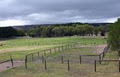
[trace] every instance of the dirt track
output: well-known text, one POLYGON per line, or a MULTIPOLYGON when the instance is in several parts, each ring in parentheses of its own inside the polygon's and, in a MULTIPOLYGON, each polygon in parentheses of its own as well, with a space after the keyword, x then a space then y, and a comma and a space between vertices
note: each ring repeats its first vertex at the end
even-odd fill
POLYGON ((101 45, 97 46, 96 52, 98 53, 102 53, 103 51, 103 49, 108 45, 101 45))
POLYGON ((25 63, 23 62, 25 61, 14 61, 14 63, 13 67, 12 67, 12 63, 10 62, 11 61, 7 62, 0 64, 0 72, 2 72, 12 68, 14 67, 17 67, 25 63))

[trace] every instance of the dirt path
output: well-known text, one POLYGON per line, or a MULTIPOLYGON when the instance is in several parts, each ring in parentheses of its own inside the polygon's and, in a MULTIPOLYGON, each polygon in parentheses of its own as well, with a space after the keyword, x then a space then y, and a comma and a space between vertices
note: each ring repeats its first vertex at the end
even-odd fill
POLYGON ((95 48, 95 52, 94 50, 95 53, 99 53, 99 54, 103 52, 104 48, 108 45, 101 45, 95 46, 91 46, 87 45, 89 46, 83 45, 85 46, 78 46, 81 47, 91 47, 95 48))
POLYGON ((104 49, 107 45, 98 45, 100 46, 96 46, 96 52, 98 53, 102 53, 104 49))
POLYGON ((14 63, 13 67, 12 67, 12 63, 10 62, 11 61, 7 62, 0 64, 0 72, 2 72, 12 68, 14 67, 17 67, 23 64, 25 62, 23 61, 14 61, 14 63))

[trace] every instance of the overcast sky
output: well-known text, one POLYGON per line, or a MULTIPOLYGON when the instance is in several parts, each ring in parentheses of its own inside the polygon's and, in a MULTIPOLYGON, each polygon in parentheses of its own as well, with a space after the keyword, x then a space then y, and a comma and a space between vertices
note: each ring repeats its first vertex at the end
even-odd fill
POLYGON ((0 0, 0 26, 9 26, 16 25, 33 24, 44 24, 59 23, 76 22, 115 22, 120 16, 120 0, 0 0))

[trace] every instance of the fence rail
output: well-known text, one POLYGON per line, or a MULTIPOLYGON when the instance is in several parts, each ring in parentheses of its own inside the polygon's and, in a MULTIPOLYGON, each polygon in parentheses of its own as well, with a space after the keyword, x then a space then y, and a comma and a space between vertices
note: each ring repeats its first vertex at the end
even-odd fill
POLYGON ((53 54, 59 53, 59 52, 73 48, 75 48, 79 46, 77 44, 79 43, 75 43, 73 44, 64 45, 56 47, 43 50, 42 51, 29 54, 28 53, 25 57, 25 68, 28 68, 27 65, 28 62, 33 62, 34 61, 41 60, 42 64, 44 61, 44 60, 48 59, 46 58, 53 54), (42 53, 42 56, 40 56, 40 53, 42 53))
MULTIPOLYGON (((62 46, 46 49, 42 51, 29 54, 25 56, 25 68, 28 68, 28 62, 31 62, 38 61, 38 60, 42 63, 44 63, 44 67, 46 71, 48 68, 47 67, 47 63, 49 63, 53 61, 53 62, 57 62, 57 61, 61 63, 62 64, 67 64, 68 70, 69 72, 70 70, 70 63, 73 63, 71 62, 76 63, 76 62, 80 64, 82 64, 84 61, 83 60, 87 61, 86 60, 90 60, 91 63, 91 59, 93 61, 95 68, 94 69, 95 73, 97 69, 96 66, 97 68, 97 63, 98 61, 100 65, 103 61, 118 61, 119 63, 119 73, 120 71, 120 60, 103 60, 103 59, 108 51, 110 47, 110 45, 108 45, 104 48, 103 52, 97 55, 77 55, 79 56, 75 55, 74 56, 72 55, 61 55, 57 58, 52 57, 54 58, 55 59, 50 59, 51 57, 49 57, 50 55, 58 53, 62 51, 67 50, 73 48, 78 48, 79 47, 77 43, 76 44, 66 45, 63 46, 62 44, 62 46), (87 59, 83 57, 88 57, 88 59, 87 59), (91 57, 96 57, 94 59, 91 57), (42 52, 42 55, 39 54, 42 52)), ((87 62, 85 62, 87 63, 89 62, 87 62)))
MULTIPOLYGON (((100 63, 105 62, 118 62, 118 70, 120 73, 120 60, 95 60, 94 65, 94 70, 96 73, 97 69, 97 62, 102 62, 100 63)), ((114 66, 115 66, 115 65, 114 64, 114 66)), ((112 68, 112 70, 113 70, 113 69, 112 68)))
POLYGON ((5 61, 0 62, 0 64, 6 63, 7 62, 11 62, 13 68, 14 64, 12 56, 10 56, 10 59, 5 61))
POLYGON ((0 62, 0 64, 5 63, 10 61, 12 60, 8 60, 0 62))
POLYGON ((104 49, 102 53, 98 54, 101 56, 101 60, 103 60, 110 47, 110 45, 107 45, 104 49))

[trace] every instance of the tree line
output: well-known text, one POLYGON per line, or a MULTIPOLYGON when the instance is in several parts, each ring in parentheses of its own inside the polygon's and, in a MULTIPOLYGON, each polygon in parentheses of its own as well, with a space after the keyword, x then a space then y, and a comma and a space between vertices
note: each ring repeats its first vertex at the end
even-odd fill
POLYGON ((73 35, 82 36, 90 36, 94 35, 98 36, 99 33, 101 36, 105 36, 107 32, 109 32, 111 25, 109 24, 105 26, 93 26, 88 24, 80 25, 74 25, 74 24, 71 26, 67 25, 65 26, 61 25, 57 26, 39 26, 31 29, 27 31, 27 35, 33 37, 55 37, 70 36, 75 36, 73 35))
POLYGON ((8 38, 16 36, 24 36, 25 34, 24 30, 17 30, 11 27, 0 27, 0 38, 8 38))
POLYGON ((105 35, 110 29, 111 25, 109 24, 105 26, 94 26, 87 24, 73 24, 67 25, 69 24, 65 25, 59 24, 60 25, 56 25, 42 26, 38 26, 34 28, 26 30, 22 29, 16 29, 12 27, 0 27, 0 38, 7 38, 12 37, 16 36, 14 37, 23 36, 38 37, 56 37, 71 36, 75 36, 73 35, 82 36, 90 36, 94 35, 98 36, 99 33, 101 36, 105 36, 105 35))

